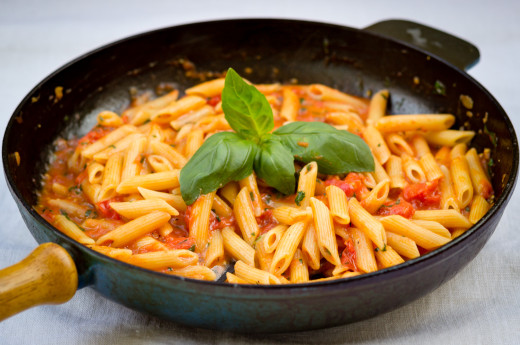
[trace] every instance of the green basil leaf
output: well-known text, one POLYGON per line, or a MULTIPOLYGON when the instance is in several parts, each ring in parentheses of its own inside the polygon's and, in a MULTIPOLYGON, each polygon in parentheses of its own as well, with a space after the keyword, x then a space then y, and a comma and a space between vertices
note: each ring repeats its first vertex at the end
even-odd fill
POLYGON ((294 194, 296 181, 295 178, 294 160, 293 156, 289 150, 277 140, 273 139, 269 139, 262 144, 256 154, 254 165, 254 169, 258 177, 264 180, 269 185, 275 188, 282 193, 287 194, 294 194))
POLYGON ((293 122, 279 128, 273 132, 273 137, 277 137, 291 152, 294 156, 296 160, 306 163, 313 161, 317 161, 319 173, 327 174, 339 174, 351 172, 365 172, 374 170, 374 160, 368 145, 359 137, 347 131, 337 129, 330 125, 320 122, 293 122))
POLYGON ((200 195, 209 193, 221 187, 231 181, 238 181, 248 176, 252 173, 253 165, 257 147, 253 142, 240 138, 236 133, 228 132, 221 132, 213 135, 206 140, 182 169, 180 173, 180 179, 181 193, 184 200, 188 205, 192 204, 200 195))
POLYGON ((246 83, 234 70, 230 68, 227 73, 225 80, 225 86, 222 93, 222 108, 225 114, 225 117, 231 127, 243 138, 259 143, 265 135, 269 133, 274 127, 274 121, 271 107, 265 96, 261 93, 253 86, 246 83))

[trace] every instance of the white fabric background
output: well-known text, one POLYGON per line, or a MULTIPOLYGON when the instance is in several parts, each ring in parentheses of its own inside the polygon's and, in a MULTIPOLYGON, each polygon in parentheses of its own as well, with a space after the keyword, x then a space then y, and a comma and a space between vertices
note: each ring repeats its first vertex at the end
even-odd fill
MULTIPOLYGON (((487 88, 503 106, 518 130, 520 122, 519 72, 520 52, 520 2, 513 0, 477 1, 431 0, 426 2, 414 1, 288 1, 284 0, 255 2, 241 1, 104 1, 94 0, 78 2, 53 0, 45 1, 0 0, 0 127, 2 131, 16 105, 34 85, 58 67, 81 54, 116 39, 152 29, 202 20, 247 17, 278 17, 315 20, 361 28, 383 19, 396 18, 409 19, 440 28, 472 42, 480 48, 481 60, 469 73, 487 88)), ((518 191, 513 197, 494 235, 474 261, 455 278, 431 294, 403 308, 363 322, 324 330, 291 334, 246 336, 229 333, 187 328, 138 313, 106 300, 89 288, 79 291, 71 301, 61 306, 45 306, 32 309, 0 323, 0 344, 167 344, 259 344, 263 343, 390 344, 520 344, 520 208, 518 191)), ((0 267, 5 267, 23 259, 37 244, 24 225, 3 179, 0 180, 0 267)))

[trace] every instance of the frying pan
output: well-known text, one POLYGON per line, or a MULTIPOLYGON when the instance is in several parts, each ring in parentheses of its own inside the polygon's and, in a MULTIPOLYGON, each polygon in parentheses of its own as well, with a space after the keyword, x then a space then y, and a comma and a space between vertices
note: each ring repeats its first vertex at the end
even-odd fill
POLYGON ((379 23, 362 30, 328 24, 293 20, 246 19, 197 23, 167 28, 138 35, 113 43, 82 56, 56 71, 31 90, 15 111, 8 124, 4 137, 2 155, 7 183, 28 228, 39 243, 54 242, 38 247, 29 258, 14 266, 0 271, 0 319, 37 304, 64 302, 72 297, 76 289, 90 286, 106 297, 128 307, 186 325, 243 332, 273 332, 307 330, 333 326, 365 319, 400 307, 432 291, 450 279, 474 258, 494 231, 514 188, 518 167, 518 145, 512 124, 499 104, 481 85, 463 71, 479 59, 478 50, 472 45, 447 34, 415 23, 393 20, 379 23), (84 134, 95 122, 95 114, 101 110, 122 111, 129 103, 129 90, 151 90, 163 83, 173 83, 182 90, 224 71, 232 67, 254 83, 282 82, 323 83, 360 96, 366 95, 369 90, 390 89, 389 113, 453 113, 457 118, 456 128, 463 126, 478 132, 472 143, 480 151, 490 147, 493 163, 491 179, 496 195, 494 206, 473 228, 441 248, 397 266, 352 278, 326 282, 277 286, 233 285, 220 282, 207 282, 153 272, 115 260, 91 250, 64 235, 49 224, 33 209, 54 141, 58 137, 84 134), (459 98, 465 94, 475 101, 471 109, 466 108, 459 98))

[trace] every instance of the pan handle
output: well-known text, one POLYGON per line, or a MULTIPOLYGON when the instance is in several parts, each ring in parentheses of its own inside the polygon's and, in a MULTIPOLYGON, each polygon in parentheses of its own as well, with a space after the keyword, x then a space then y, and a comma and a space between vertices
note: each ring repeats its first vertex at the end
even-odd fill
POLYGON ((0 321, 29 308, 43 304, 61 304, 71 299, 78 287, 78 276, 75 264, 68 252, 62 247, 54 243, 44 243, 39 246, 22 261, 10 267, 0 270, 0 321))
POLYGON ((363 29, 363 30, 389 37, 412 45, 419 49, 443 59, 461 69, 467 70, 476 64, 479 60, 480 54, 477 48, 472 44, 462 39, 456 37, 448 33, 414 22, 403 20, 392 19, 376 23, 363 29))

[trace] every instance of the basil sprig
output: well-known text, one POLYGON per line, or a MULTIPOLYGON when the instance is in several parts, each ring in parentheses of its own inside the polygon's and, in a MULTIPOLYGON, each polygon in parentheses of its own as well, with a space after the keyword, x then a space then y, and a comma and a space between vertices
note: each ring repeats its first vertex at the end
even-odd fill
POLYGON ((180 177, 181 194, 186 204, 190 205, 201 195, 214 191, 231 181, 238 181, 248 176, 254 170, 259 178, 263 179, 266 183, 284 194, 294 194, 296 184, 294 160, 306 163, 316 161, 320 174, 342 174, 350 172, 374 171, 374 160, 366 143, 358 136, 321 122, 294 122, 283 126, 271 133, 274 126, 272 110, 265 96, 253 86, 246 83, 231 67, 227 73, 222 98, 222 106, 226 119, 234 132, 220 132, 209 137, 181 170, 180 177))

